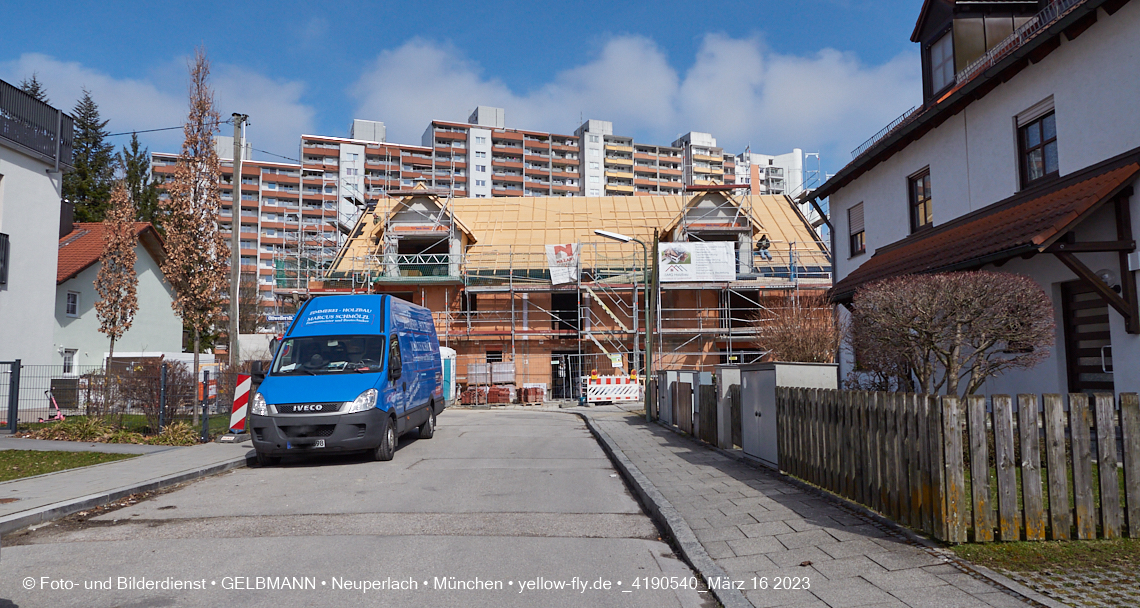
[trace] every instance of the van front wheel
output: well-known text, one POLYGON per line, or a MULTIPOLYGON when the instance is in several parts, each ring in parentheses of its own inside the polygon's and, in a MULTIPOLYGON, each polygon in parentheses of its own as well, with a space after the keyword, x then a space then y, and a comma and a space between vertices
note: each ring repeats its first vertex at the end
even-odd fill
POLYGON ((398 441, 394 422, 392 418, 386 418, 380 444, 374 451, 373 458, 377 461, 389 461, 393 459, 396 446, 398 441))
POLYGON ((436 414, 434 408, 434 402, 429 405, 429 417, 419 428, 419 439, 429 439, 433 437, 436 425, 436 414))

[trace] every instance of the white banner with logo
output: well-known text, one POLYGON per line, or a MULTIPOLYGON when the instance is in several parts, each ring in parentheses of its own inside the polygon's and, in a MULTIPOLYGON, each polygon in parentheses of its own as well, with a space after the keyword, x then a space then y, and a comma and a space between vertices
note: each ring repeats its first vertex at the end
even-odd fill
POLYGON ((571 244, 545 245, 546 249, 552 284, 556 285, 578 281, 579 251, 579 246, 576 242, 571 244))
POLYGON ((733 242, 677 242, 659 244, 659 263, 660 282, 726 282, 736 280, 736 262, 733 242))

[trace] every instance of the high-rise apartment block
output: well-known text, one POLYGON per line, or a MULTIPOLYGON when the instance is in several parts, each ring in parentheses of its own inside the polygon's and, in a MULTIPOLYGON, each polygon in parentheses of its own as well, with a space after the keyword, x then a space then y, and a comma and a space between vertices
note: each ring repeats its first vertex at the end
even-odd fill
POLYGON ((773 156, 747 151, 735 157, 736 183, 750 184, 752 194, 785 194, 795 197, 803 192, 803 152, 798 148, 787 154, 773 156))
MULTIPOLYGON (((774 168, 783 170, 785 176, 802 175, 801 151, 774 157, 748 153, 738 156, 725 153, 710 133, 689 132, 667 146, 636 142, 633 138, 614 134, 612 121, 586 120, 572 135, 507 128, 504 108, 478 106, 465 122, 433 120, 422 134, 420 145, 387 143, 385 124, 377 121, 354 119, 347 137, 301 134, 298 164, 249 160, 253 147, 244 142, 239 206, 242 271, 257 274, 265 305, 273 305, 274 274, 282 272, 281 259, 331 260, 362 212, 381 195, 410 189, 421 183, 438 194, 457 197, 681 195, 688 186, 694 187, 750 183, 754 194, 795 193, 788 185, 779 186, 774 168)), ((233 222, 233 137, 217 136, 216 149, 222 161, 222 229, 228 233, 233 222)), ((152 170, 159 183, 173 175, 177 154, 153 153, 152 170)))

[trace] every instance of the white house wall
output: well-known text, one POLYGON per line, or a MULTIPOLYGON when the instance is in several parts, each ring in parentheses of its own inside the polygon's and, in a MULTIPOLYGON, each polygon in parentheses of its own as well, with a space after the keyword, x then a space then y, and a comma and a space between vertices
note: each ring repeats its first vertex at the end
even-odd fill
POLYGON ((51 166, 0 144, 0 232, 10 236, 10 267, 7 286, 0 287, 0 362, 20 358, 24 365, 47 365, 52 361, 52 315, 57 262, 60 206, 60 174, 48 172, 51 166))
MULTIPOLYGON (((1140 146, 1140 114, 1135 108, 1140 96, 1140 80, 1132 75, 1140 61, 1140 3, 1130 2, 1110 17, 1100 10, 1098 22, 1073 41, 1063 39, 1060 46, 1039 63, 1029 66, 959 113, 832 195, 830 201, 836 237, 836 282, 870 258, 877 248, 901 240, 909 234, 908 177, 929 165, 935 226, 1013 195, 1018 191, 1016 116, 1052 96, 1056 118, 1060 174, 1064 176, 1140 146), (863 201, 867 253, 850 257, 847 209, 863 201)), ((996 392, 1065 392, 1067 383, 1063 354, 1063 331, 1058 329, 1058 342, 1050 359, 1030 372, 990 383, 987 389, 996 392)), ((1140 336, 1126 334, 1121 314, 1110 308, 1116 391, 1140 391, 1140 336)), ((1060 283, 1075 279, 1074 274, 1050 256, 1039 255, 1029 260, 1014 260, 997 270, 1028 274, 1057 299, 1060 283)), ((1080 240, 1116 240, 1108 208, 1076 230, 1080 240)), ((1079 254, 1090 268, 1118 268, 1116 254, 1079 254)), ((1140 237, 1140 191, 1131 198, 1132 231, 1140 237)), ((851 369, 849 359, 842 368, 843 375, 851 369)), ((1058 326, 1062 322, 1058 305, 1058 326)))
MULTIPOLYGON (((137 261, 135 267, 139 282, 137 290, 138 310, 131 327, 115 344, 116 353, 133 351, 160 352, 182 352, 182 323, 171 307, 173 293, 163 279, 159 266, 142 245, 136 247, 137 261)), ((74 349, 78 351, 75 360, 76 366, 97 366, 102 364, 110 345, 107 336, 99 331, 99 322, 94 305, 98 297, 94 284, 100 264, 95 264, 81 272, 78 276, 57 287, 57 296, 53 308, 55 312, 55 347, 52 352, 51 364, 63 365, 62 349, 74 349), (80 293, 78 317, 66 316, 66 295, 69 291, 80 293)))

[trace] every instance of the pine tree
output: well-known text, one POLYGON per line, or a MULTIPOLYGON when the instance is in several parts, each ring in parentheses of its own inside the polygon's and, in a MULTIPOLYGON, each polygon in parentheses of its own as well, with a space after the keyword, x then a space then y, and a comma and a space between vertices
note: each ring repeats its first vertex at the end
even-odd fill
POLYGON ((99 331, 110 338, 109 356, 107 363, 109 371, 116 341, 130 328, 138 308, 137 293, 138 278, 135 269, 137 258, 136 246, 138 241, 135 225, 135 209, 125 182, 121 181, 116 182, 111 198, 109 210, 103 222, 103 249, 100 259, 100 265, 95 282, 95 288, 101 298, 94 304, 100 325, 99 331))
MULTIPOLYGON (((213 142, 220 118, 214 104, 213 94, 208 84, 210 65, 203 49, 197 49, 190 70, 189 114, 184 127, 184 140, 175 172, 167 187, 169 197, 160 201, 166 232, 167 257, 162 267, 163 274, 177 295, 171 305, 193 335, 193 370, 197 381, 202 336, 212 330, 221 320, 227 284, 229 252, 226 240, 218 228, 220 165, 213 142)), ((196 390, 193 424, 197 427, 199 416, 196 390)))
POLYGON ((46 89, 38 79, 34 71, 30 79, 26 78, 22 80, 19 86, 21 90, 38 100, 44 103, 51 104, 46 94, 46 89))
POLYGON ((162 219, 158 203, 158 192, 156 184, 151 179, 149 156, 149 150, 141 147, 136 133, 132 133, 131 141, 128 146, 124 146, 119 156, 119 163, 124 175, 125 185, 135 205, 137 221, 152 223, 159 232, 163 234, 162 219))
POLYGON ((98 107, 85 87, 83 95, 74 108, 75 129, 73 163, 74 169, 64 175, 62 191, 63 198, 75 204, 75 220, 81 222, 99 222, 103 220, 108 208, 114 175, 114 150, 112 145, 104 141, 108 134, 105 128, 108 122, 100 119, 98 107))

